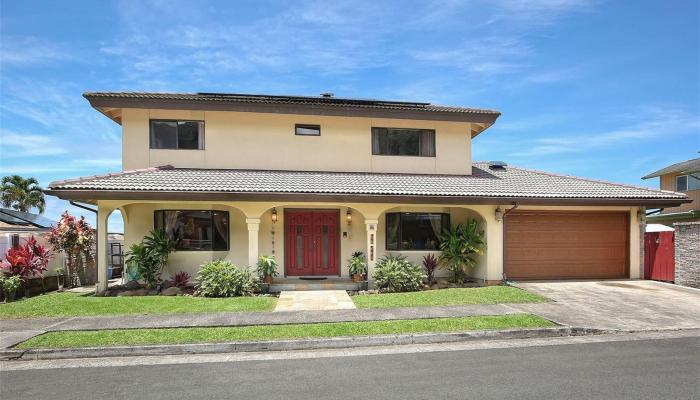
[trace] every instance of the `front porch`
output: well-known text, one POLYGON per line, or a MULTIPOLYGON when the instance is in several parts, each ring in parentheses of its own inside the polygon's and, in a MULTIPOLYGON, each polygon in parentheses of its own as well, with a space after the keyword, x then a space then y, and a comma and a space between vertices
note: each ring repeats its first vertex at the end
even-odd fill
POLYGON ((243 202, 163 201, 131 201, 99 200, 98 205, 98 244, 100 256, 98 262, 98 290, 105 290, 108 264, 106 245, 107 220, 113 211, 120 210, 124 223, 125 248, 140 241, 151 230, 162 225, 187 229, 189 222, 159 222, 164 211, 188 210, 201 216, 203 212, 222 213, 227 217, 207 225, 203 223, 194 228, 204 233, 187 243, 198 248, 179 250, 172 254, 163 275, 163 279, 183 270, 194 278, 202 264, 217 259, 226 259, 239 266, 255 266, 260 255, 273 255, 278 261, 278 275, 270 290, 309 290, 324 289, 357 290, 358 285, 351 281, 346 261, 354 252, 363 251, 367 258, 369 279, 371 279, 378 259, 388 253, 401 254, 419 266, 424 255, 439 253, 434 243, 420 249, 410 240, 387 246, 386 213, 427 213, 433 215, 447 215, 451 224, 465 223, 471 219, 477 219, 490 247, 472 272, 473 278, 483 281, 500 281, 502 277, 501 222, 496 220, 495 205, 409 205, 378 203, 243 202), (226 241, 215 248, 216 230, 226 232, 226 241), (317 215, 334 216, 315 225, 311 220, 317 215), (326 278, 322 280, 308 280, 304 277, 326 278))

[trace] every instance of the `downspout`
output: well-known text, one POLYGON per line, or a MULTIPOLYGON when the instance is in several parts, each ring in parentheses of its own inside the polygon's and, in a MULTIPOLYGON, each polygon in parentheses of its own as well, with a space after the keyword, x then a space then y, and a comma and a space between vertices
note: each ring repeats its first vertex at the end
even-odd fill
MULTIPOLYGON (((80 204, 72 200, 68 203, 74 206, 94 213, 96 218, 95 225, 95 230, 99 235, 99 223, 98 210, 92 208, 82 204, 80 204)), ((95 250, 95 258, 96 268, 99 268, 99 247, 96 243, 95 250)), ((96 294, 97 292, 97 285, 96 287, 96 294)))
MULTIPOLYGON (((506 238, 505 219, 508 214, 513 211, 519 207, 519 202, 514 202, 512 207, 504 211, 501 220, 503 224, 502 237, 502 258, 505 262, 506 256, 505 254, 506 250, 505 242, 506 244, 506 238)), ((505 271, 505 264, 504 266, 504 272, 502 273, 502 277, 504 282, 509 285, 505 271)))

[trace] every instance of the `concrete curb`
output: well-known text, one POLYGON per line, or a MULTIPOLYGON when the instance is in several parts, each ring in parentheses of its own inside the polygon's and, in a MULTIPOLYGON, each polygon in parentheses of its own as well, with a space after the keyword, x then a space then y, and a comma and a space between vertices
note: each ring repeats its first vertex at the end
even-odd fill
POLYGON ((270 341, 247 341, 219 343, 162 345, 95 347, 52 349, 8 349, 0 351, 0 360, 42 360, 117 357, 198 354, 274 351, 325 349, 378 346, 461 342, 474 340, 539 338, 575 336, 611 333, 620 333, 616 330, 608 330, 568 327, 522 329, 495 331, 478 331, 441 333, 407 334, 326 338, 270 341))

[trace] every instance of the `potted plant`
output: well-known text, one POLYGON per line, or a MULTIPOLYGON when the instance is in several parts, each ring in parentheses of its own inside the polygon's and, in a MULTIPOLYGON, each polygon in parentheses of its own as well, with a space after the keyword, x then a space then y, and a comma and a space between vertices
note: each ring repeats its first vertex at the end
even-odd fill
POLYGON ((348 261, 348 266, 349 272, 352 277, 354 282, 361 282, 363 277, 367 272, 367 263, 363 252, 359 251, 354 252, 348 261))
POLYGON ((65 282, 65 275, 64 277, 65 269, 62 267, 60 267, 55 270, 56 274, 58 291, 63 291, 64 286, 65 282))
POLYGON ((275 256, 260 256, 257 263, 257 271, 258 275, 262 277, 262 282, 266 284, 270 284, 273 282, 273 278, 278 275, 277 270, 278 265, 274 257, 275 256))
POLYGON ((22 282, 21 281, 20 276, 16 275, 12 275, 4 278, 3 282, 3 289, 5 293, 5 301, 10 302, 14 300, 16 292, 20 287, 22 282))

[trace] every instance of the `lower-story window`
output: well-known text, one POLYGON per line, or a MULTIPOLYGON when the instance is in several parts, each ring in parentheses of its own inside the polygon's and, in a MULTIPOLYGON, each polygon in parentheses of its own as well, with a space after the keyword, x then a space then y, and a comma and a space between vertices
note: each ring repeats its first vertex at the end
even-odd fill
POLYGON ((225 251, 229 249, 229 216, 227 211, 202 210, 156 210, 154 214, 154 225, 156 229, 163 230, 178 242, 177 250, 185 250, 196 251, 200 250, 225 251))
POLYGON ((439 247, 439 237, 443 229, 449 228, 450 218, 449 214, 443 213, 386 213, 386 250, 437 250, 439 247))

